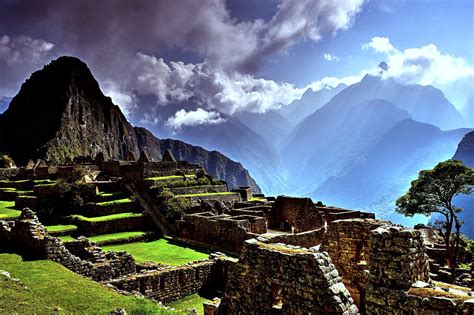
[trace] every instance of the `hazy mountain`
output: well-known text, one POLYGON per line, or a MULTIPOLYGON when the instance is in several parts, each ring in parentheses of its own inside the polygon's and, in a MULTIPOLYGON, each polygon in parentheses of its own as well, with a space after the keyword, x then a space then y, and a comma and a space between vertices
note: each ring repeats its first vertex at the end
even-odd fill
POLYGON ((141 151, 145 151, 154 160, 160 159, 163 151, 170 148, 177 157, 202 164, 214 176, 228 181, 230 186, 249 185, 258 191, 259 187, 240 163, 234 162, 218 152, 212 152, 175 140, 159 140, 145 129, 133 127, 110 98, 105 96, 85 63, 74 57, 61 57, 33 74, 23 84, 19 92, 12 100, 7 111, 0 116, 0 150, 10 153, 18 165, 24 164, 31 158, 43 158, 53 162, 64 162, 77 156, 94 156, 101 152, 107 158, 124 158, 128 150, 138 156, 141 151))
POLYGON ((304 188, 306 192, 313 191, 329 177, 339 175, 365 155, 368 149, 380 136, 401 120, 409 118, 409 114, 405 111, 398 108, 393 104, 384 100, 377 99, 355 103, 344 98, 334 97, 329 103, 302 121, 283 142, 281 153, 283 160, 291 175, 290 182, 296 188, 304 188))
POLYGON ((474 126, 474 94, 473 94, 467 99, 462 111, 463 114, 466 122, 469 127, 474 126))
MULTIPOLYGON (((345 207, 362 209, 375 212, 377 217, 392 220, 398 223, 413 224, 414 220, 396 214, 394 204, 395 200, 406 192, 410 185, 411 181, 417 177, 420 170, 433 168, 438 162, 451 158, 459 142, 470 129, 461 129, 449 131, 442 131, 438 128, 428 124, 418 122, 410 119, 406 119, 398 123, 388 131, 371 147, 366 156, 360 159, 354 167, 344 175, 330 178, 311 194, 315 198, 323 200, 327 203, 345 207)), ((418 219, 427 222, 426 216, 418 219)))
POLYGON ((265 113, 257 113, 243 112, 236 115, 237 118, 244 124, 252 130, 257 133, 269 144, 274 146, 275 148, 279 146, 280 142, 290 133, 294 125, 287 120, 287 118, 283 117, 279 112, 272 110, 265 113))
POLYGON ((313 113, 318 109, 325 105, 333 97, 347 86, 343 84, 339 84, 336 88, 326 87, 318 91, 314 91, 311 89, 306 90, 301 99, 293 102, 287 106, 281 107, 279 111, 281 115, 294 125, 296 125, 309 115, 313 113))
POLYGON ((360 82, 350 86, 337 95, 338 98, 342 98, 354 103, 376 98, 384 99, 407 111, 414 120, 431 124, 445 130, 457 128, 464 126, 464 120, 462 116, 451 103, 447 100, 442 91, 432 86, 425 86, 413 84, 407 85, 403 85, 391 79, 382 80, 378 77, 366 75, 360 82))
MULTIPOLYGON (((221 115, 227 120, 221 124, 211 125, 183 126, 181 129, 169 134, 178 139, 197 145, 201 146, 209 150, 216 150, 243 164, 257 181, 264 192, 274 194, 283 193, 286 189, 285 175, 282 164, 279 159, 277 151, 258 134, 249 128, 237 118, 221 115)), ((161 129, 160 134, 166 134, 166 129, 161 129)))

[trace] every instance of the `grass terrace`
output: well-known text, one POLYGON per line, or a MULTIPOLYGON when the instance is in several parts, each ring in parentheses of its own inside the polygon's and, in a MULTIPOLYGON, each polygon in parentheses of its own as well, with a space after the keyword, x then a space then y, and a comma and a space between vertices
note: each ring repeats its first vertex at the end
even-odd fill
POLYGON ((204 297, 202 297, 198 294, 197 293, 185 297, 179 300, 170 303, 166 305, 173 308, 177 310, 183 311, 194 308, 198 311, 199 314, 204 314, 204 310, 203 303, 207 302, 211 302, 211 300, 204 297))
MULTIPOLYGON (((153 177, 145 178, 145 180, 152 181, 159 181, 164 180, 162 181, 171 180, 179 180, 183 179, 183 176, 179 175, 170 175, 172 176, 167 176, 153 177)), ((184 175, 185 178, 187 178, 191 179, 196 177, 194 174, 192 175, 184 175)))
POLYGON ((121 213, 103 216, 95 217, 86 217, 82 215, 72 215, 73 218, 76 218, 81 221, 96 222, 100 222, 116 220, 120 219, 129 218, 141 217, 144 215, 141 213, 131 213, 127 212, 129 213, 121 213))
POLYGON ((69 235, 66 235, 62 236, 58 236, 59 239, 64 242, 67 242, 75 240, 75 238, 69 235))
POLYGON ((8 191, 15 192, 21 195, 33 193, 33 190, 19 190, 15 188, 9 187, 3 187, 5 188, 0 188, 0 190, 4 191, 8 191))
POLYGON ((0 314, 50 314, 54 313, 71 314, 107 314, 114 309, 124 308, 128 314, 183 314, 182 312, 166 310, 152 301, 131 296, 127 296, 117 293, 101 284, 76 274, 57 263, 45 260, 29 261, 23 261, 20 256, 12 254, 0 254, 0 268, 10 273, 13 278, 18 278, 22 283, 14 282, 3 276, 0 277, 0 314))
POLYGON ((185 246, 175 243, 169 238, 161 238, 161 239, 149 242, 138 242, 125 244, 105 246, 103 248, 106 252, 107 250, 118 251, 126 251, 133 255, 138 262, 153 261, 157 263, 176 266, 203 259, 208 258, 209 253, 204 251, 185 246))
POLYGON ((15 202, 13 201, 0 201, 0 219, 7 219, 14 218, 18 217, 21 213, 21 211, 14 208, 15 206, 15 202))
POLYGON ((178 195, 175 197, 204 197, 211 196, 228 195, 235 195, 238 193, 232 192, 213 192, 211 193, 207 193, 189 194, 178 195))
POLYGON ((125 240, 134 237, 139 237, 143 236, 148 233, 141 231, 133 231, 129 232, 123 232, 108 234, 97 235, 88 237, 89 240, 95 242, 99 243, 101 242, 115 240, 125 240))
POLYGON ((104 197, 104 198, 113 197, 121 197, 125 195, 125 192, 119 191, 115 192, 101 192, 97 193, 97 196, 104 197))
POLYGON ((73 225, 54 225, 50 226, 45 226, 48 232, 52 234, 56 233, 67 232, 71 232, 77 230, 77 226, 73 225))
POLYGON ((135 200, 131 198, 122 198, 124 199, 119 199, 115 200, 102 202, 96 203, 97 206, 105 206, 116 205, 130 203, 134 202, 135 200))

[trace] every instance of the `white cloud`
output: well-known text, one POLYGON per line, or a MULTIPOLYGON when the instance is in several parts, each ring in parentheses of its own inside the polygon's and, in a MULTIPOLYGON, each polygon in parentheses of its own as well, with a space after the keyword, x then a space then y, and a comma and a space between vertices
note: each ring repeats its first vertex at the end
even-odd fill
POLYGON ((104 95, 111 97, 114 104, 118 105, 124 114, 127 115, 137 108, 136 98, 133 93, 127 93, 121 90, 113 81, 107 80, 103 82, 103 89, 104 95))
POLYGON ((10 37, 6 35, 0 36, 0 59, 10 65, 29 63, 34 63, 43 62, 45 58, 55 46, 54 44, 41 39, 34 39, 28 36, 24 36, 10 37))
POLYGON ((220 124, 226 121, 221 116, 220 118, 220 113, 213 111, 208 111, 201 108, 196 108, 198 109, 192 111, 188 111, 181 109, 172 116, 167 120, 166 125, 167 126, 173 129, 178 130, 184 126, 212 125, 220 124))
POLYGON ((418 48, 411 48, 400 51, 396 50, 396 52, 389 55, 387 60, 388 70, 383 73, 383 77, 395 79, 404 84, 414 83, 424 85, 433 85, 439 87, 460 80, 474 77, 474 67, 468 64, 465 59, 440 52, 435 44, 431 44, 418 48))
POLYGON ((340 61, 340 58, 336 56, 329 53, 325 53, 324 52, 323 57, 326 61, 332 62, 330 61, 336 61, 334 62, 340 61))
POLYGON ((359 75, 355 75, 343 77, 342 78, 332 77, 324 77, 324 78, 317 81, 315 81, 308 85, 307 87, 312 89, 314 91, 318 91, 327 88, 334 88, 341 84, 350 85, 354 84, 358 82, 362 79, 364 75, 370 72, 372 72, 368 70, 363 70, 359 75))
POLYGON ((397 52, 398 50, 394 48, 387 37, 373 37, 370 42, 366 43, 362 45, 362 49, 366 50, 371 49, 372 49, 376 52, 384 53, 388 53, 397 52))
POLYGON ((185 64, 181 62, 174 62, 166 63, 163 59, 141 53, 137 55, 135 80, 129 83, 128 90, 133 90, 142 95, 155 95, 158 106, 170 105, 191 100, 200 107, 230 115, 240 111, 246 111, 262 113, 288 104, 301 97, 305 90, 288 83, 281 83, 261 78, 256 78, 251 75, 239 73, 235 71, 230 72, 210 66, 206 62, 198 64, 185 64))

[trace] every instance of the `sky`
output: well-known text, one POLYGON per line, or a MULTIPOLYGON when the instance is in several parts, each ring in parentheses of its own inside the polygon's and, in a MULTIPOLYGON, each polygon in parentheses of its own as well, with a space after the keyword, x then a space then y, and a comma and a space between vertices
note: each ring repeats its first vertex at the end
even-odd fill
POLYGON ((32 1, 0 0, 0 96, 13 96, 30 73, 62 54, 77 56, 87 63, 103 89, 136 125, 164 124, 170 128, 178 129, 185 125, 220 124, 227 116, 244 111, 259 113, 285 106, 297 99, 309 88, 316 90, 341 83, 352 84, 368 73, 394 79, 403 84, 433 85, 441 89, 455 106, 461 109, 468 96, 474 92, 474 0, 200 0, 73 0, 69 1, 55 0, 32 1), (384 60, 388 70, 381 75, 378 66, 384 60), (169 117, 161 117, 163 106, 167 106, 169 117))

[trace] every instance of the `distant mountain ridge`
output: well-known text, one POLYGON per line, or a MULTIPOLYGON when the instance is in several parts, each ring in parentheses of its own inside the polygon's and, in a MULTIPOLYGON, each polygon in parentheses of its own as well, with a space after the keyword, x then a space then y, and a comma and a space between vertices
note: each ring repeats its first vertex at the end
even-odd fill
POLYGON ((211 175, 226 180, 231 187, 240 186, 251 186, 258 192, 260 188, 240 163, 233 161, 216 151, 210 152, 183 142, 169 139, 165 140, 157 139, 146 129, 132 126, 122 113, 119 107, 113 104, 111 99, 104 95, 86 64, 74 57, 60 57, 33 74, 23 84, 18 94, 12 99, 9 107, 0 117, 0 150, 9 153, 19 165, 24 164, 31 158, 40 158, 59 163, 72 159, 77 156, 96 156, 99 152, 104 154, 104 158, 123 159, 128 151, 132 151, 137 158, 142 150, 153 159, 158 161, 166 149, 171 149, 176 157, 194 163, 198 163, 205 167, 211 175))

